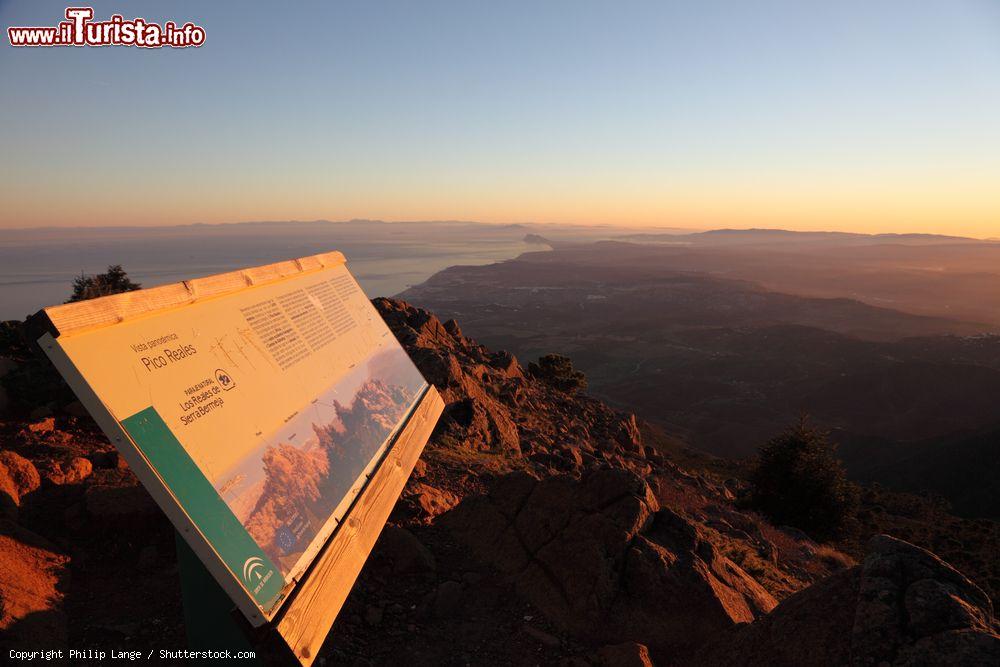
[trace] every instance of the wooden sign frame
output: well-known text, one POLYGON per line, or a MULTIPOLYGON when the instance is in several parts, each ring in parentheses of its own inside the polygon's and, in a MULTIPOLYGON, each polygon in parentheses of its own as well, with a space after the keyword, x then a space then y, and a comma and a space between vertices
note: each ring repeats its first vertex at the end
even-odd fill
POLYGON ((253 627, 269 626, 282 638, 302 665, 310 666, 334 622, 445 406, 434 386, 428 384, 379 455, 371 462, 351 491, 354 499, 343 517, 304 573, 284 587, 279 603, 267 614, 251 599, 214 548, 107 405, 102 400, 57 341, 60 336, 106 326, 261 285, 274 283, 346 262, 341 252, 333 252, 215 276, 44 309, 31 319, 35 331, 45 331, 36 340, 87 409, 206 568, 253 627))
POLYGON ((311 664, 334 622, 414 467, 444 408, 443 400, 433 385, 430 385, 393 444, 350 510, 347 520, 342 523, 275 620, 275 629, 303 665, 311 664))

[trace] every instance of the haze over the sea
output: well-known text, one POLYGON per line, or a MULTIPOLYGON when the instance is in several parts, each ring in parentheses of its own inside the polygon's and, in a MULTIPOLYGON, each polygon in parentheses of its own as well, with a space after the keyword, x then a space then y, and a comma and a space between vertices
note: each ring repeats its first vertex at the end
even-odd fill
POLYGON ((131 277, 148 287, 335 250, 343 251, 354 275, 369 296, 391 296, 449 266, 487 264, 541 248, 523 241, 524 231, 516 228, 457 223, 428 223, 387 225, 373 220, 341 223, 297 222, 117 229, 111 228, 21 230, 0 230, 0 320, 21 319, 43 307, 64 302, 71 292, 73 278, 82 273, 101 273, 109 264, 122 264, 131 277))

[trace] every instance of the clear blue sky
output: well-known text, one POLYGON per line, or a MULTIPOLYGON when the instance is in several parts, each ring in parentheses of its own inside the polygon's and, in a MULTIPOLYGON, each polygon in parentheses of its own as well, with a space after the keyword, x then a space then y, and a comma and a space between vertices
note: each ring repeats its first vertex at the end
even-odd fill
MULTIPOLYGON (((321 2, 297 3, 95 2, 96 19, 118 14, 204 25, 208 41, 199 49, 74 48, 13 49, 3 37, 0 119, 0 226, 187 223, 296 218, 473 219, 495 221, 604 222, 675 226, 771 226, 899 231, 948 231, 1000 237, 1000 3, 983 0, 885 2, 321 2)), ((55 25, 66 3, 0 1, 0 24, 55 25)))

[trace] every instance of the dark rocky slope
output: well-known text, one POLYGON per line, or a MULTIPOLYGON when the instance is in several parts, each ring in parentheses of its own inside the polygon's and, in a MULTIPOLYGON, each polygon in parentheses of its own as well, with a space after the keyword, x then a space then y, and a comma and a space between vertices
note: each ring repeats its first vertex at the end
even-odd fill
MULTIPOLYGON (((922 656, 946 657, 957 665, 973 659, 1000 660, 1000 643, 989 596, 932 554, 887 537, 873 541, 862 564, 793 530, 782 530, 734 505, 735 483, 680 467, 642 438, 637 420, 588 397, 564 393, 529 375, 511 354, 490 351, 463 336, 458 326, 399 301, 380 299, 374 303, 427 378, 441 390, 447 409, 321 654, 327 664, 563 664, 567 665, 774 664, 921 664, 922 656)), ((42 363, 23 348, 8 344, 3 381, 9 398, 0 426, 0 496, 4 517, 0 523, 0 644, 32 646, 70 644, 145 649, 184 645, 171 529, 109 445, 42 363), (23 378, 31 378, 36 396, 23 398, 23 378)))

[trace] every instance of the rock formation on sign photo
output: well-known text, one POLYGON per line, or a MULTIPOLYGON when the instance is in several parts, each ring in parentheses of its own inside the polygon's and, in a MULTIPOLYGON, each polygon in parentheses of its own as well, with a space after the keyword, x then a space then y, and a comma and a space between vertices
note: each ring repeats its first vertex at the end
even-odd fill
POLYGON ((323 423, 308 423, 313 435, 302 447, 283 442, 267 446, 261 457, 263 478, 257 500, 244 521, 247 531, 275 563, 280 563, 285 572, 289 571, 334 510, 341 504, 377 451, 386 441, 411 406, 415 394, 403 387, 387 385, 379 379, 371 379, 363 383, 346 406, 338 400, 333 401, 334 421, 323 423))

